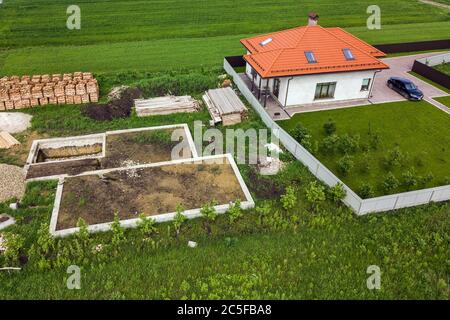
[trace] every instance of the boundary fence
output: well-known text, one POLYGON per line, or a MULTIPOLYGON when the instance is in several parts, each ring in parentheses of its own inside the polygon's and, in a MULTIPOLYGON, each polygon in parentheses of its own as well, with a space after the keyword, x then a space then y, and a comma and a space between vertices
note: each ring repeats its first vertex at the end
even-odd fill
POLYGON ((277 136, 286 149, 294 155, 296 159, 306 166, 313 175, 327 185, 331 187, 341 182, 347 194, 343 202, 357 214, 360 215, 377 212, 382 212, 426 204, 433 202, 438 202, 450 200, 450 185, 445 186, 402 193, 368 199, 363 199, 356 194, 353 190, 346 185, 307 150, 293 138, 273 120, 234 69, 236 67, 241 67, 246 64, 241 55, 240 56, 225 57, 224 62, 224 68, 227 73, 233 77, 234 82, 242 94, 253 107, 267 127, 271 129, 272 133, 277 136))
POLYGON ((450 76, 432 67, 444 63, 450 63, 450 53, 446 53, 444 54, 438 55, 427 58, 419 59, 415 61, 413 66, 412 71, 426 78, 431 80, 436 83, 450 89, 450 76))

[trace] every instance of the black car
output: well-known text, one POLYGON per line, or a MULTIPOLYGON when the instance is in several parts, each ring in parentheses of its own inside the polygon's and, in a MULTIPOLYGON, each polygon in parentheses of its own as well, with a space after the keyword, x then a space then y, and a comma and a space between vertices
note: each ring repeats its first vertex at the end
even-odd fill
POLYGON ((423 99, 424 95, 422 91, 418 89, 416 85, 411 81, 405 78, 393 77, 391 77, 387 82, 388 87, 396 91, 400 94, 407 99, 412 100, 418 101, 423 99))

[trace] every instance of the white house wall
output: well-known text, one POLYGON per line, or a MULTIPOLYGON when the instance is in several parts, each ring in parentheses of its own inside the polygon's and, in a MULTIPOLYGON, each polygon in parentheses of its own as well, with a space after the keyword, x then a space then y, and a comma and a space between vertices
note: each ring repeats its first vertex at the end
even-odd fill
POLYGON ((335 73, 312 75, 299 76, 292 78, 289 84, 287 102, 286 99, 286 92, 290 78, 281 78, 280 89, 280 102, 288 106, 303 104, 322 103, 328 101, 333 101, 359 99, 364 99, 369 97, 370 90, 365 91, 361 91, 361 87, 363 83, 363 79, 371 79, 370 87, 372 84, 374 76, 374 71, 349 72, 335 73), (317 83, 326 83, 328 82, 336 82, 335 94, 333 99, 321 99, 315 100, 315 94, 317 83))

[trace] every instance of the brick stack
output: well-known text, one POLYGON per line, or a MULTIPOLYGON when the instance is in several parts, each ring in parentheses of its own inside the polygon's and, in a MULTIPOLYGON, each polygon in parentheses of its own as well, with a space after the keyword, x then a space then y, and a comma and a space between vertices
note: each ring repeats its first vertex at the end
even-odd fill
POLYGON ((97 81, 91 73, 76 72, 72 74, 63 74, 23 76, 22 77, 14 76, 0 78, 0 110, 18 109, 34 107, 50 104, 77 104, 93 102, 98 102, 99 96, 99 89, 97 81))

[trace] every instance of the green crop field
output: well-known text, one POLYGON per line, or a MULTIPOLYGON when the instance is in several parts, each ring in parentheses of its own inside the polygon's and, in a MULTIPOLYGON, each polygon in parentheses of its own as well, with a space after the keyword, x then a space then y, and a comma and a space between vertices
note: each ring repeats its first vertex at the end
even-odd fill
POLYGON ((292 119, 280 122, 280 125, 290 132, 300 123, 309 130, 312 138, 312 144, 317 144, 317 149, 312 152, 350 187, 358 193, 363 184, 370 184, 374 191, 374 195, 380 196, 387 193, 396 193, 421 188, 448 184, 450 168, 450 138, 447 131, 450 126, 450 118, 445 113, 426 102, 398 102, 376 105, 300 114, 295 115, 292 119), (336 135, 340 137, 346 134, 357 138, 359 145, 354 152, 349 153, 354 165, 346 175, 339 171, 339 161, 345 155, 341 152, 335 151, 326 151, 322 147, 323 140, 327 137, 323 125, 331 119, 336 125, 336 135), (385 177, 389 172, 393 173, 398 181, 398 186, 386 193, 382 186, 385 177), (398 165, 386 165, 386 159, 397 147, 400 152, 398 165), (404 186, 404 174, 409 171, 415 173, 416 185, 404 186), (431 173, 434 179, 423 185, 419 183, 420 177, 431 173), (379 141, 376 147, 369 146, 375 135, 379 141))
POLYGON ((69 72, 83 70, 99 73, 129 70, 161 71, 172 69, 221 66, 223 56, 243 53, 239 40, 250 35, 304 25, 308 11, 315 10, 321 15, 320 22, 322 26, 341 26, 372 44, 448 38, 450 26, 450 14, 448 10, 408 0, 395 1, 383 0, 376 1, 381 8, 382 30, 367 30, 366 23, 368 16, 365 9, 374 2, 367 0, 360 1, 344 0, 339 2, 324 0, 311 2, 306 0, 260 1, 252 0, 244 2, 240 1, 199 0, 191 1, 172 0, 168 1, 145 1, 141 0, 119 1, 94 1, 86 0, 77 2, 81 10, 81 30, 70 30, 66 29, 66 8, 74 2, 67 0, 51 0, 15 1, 5 0, 0 7, 0 73, 4 75, 36 73, 69 72))

